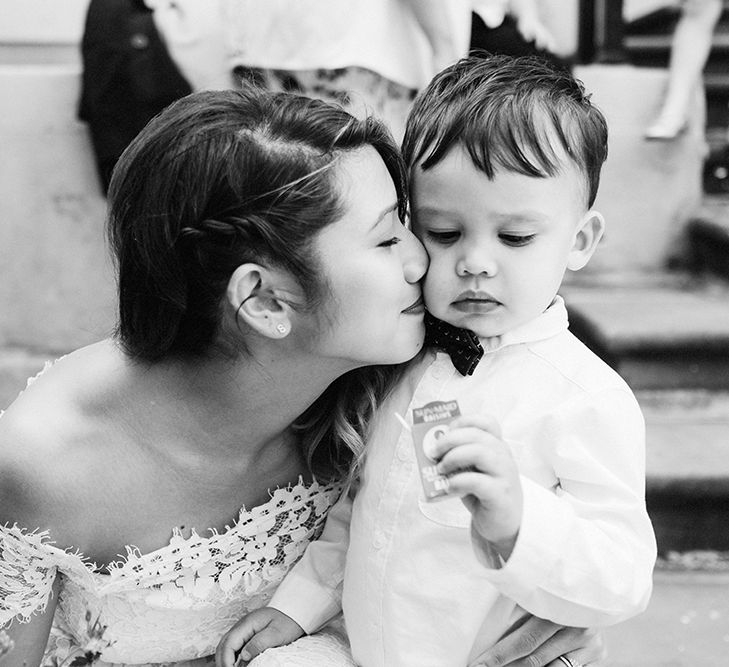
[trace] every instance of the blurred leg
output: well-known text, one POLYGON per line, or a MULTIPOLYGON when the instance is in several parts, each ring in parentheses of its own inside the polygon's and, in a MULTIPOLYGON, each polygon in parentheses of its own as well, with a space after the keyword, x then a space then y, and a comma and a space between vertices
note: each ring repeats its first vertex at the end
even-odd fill
POLYGON ((676 26, 672 41, 667 92, 660 113, 652 125, 646 130, 646 137, 650 139, 673 139, 685 127, 692 98, 701 82, 701 74, 708 58, 711 47, 714 28, 722 11, 722 0, 687 0, 683 3, 681 16, 676 26))

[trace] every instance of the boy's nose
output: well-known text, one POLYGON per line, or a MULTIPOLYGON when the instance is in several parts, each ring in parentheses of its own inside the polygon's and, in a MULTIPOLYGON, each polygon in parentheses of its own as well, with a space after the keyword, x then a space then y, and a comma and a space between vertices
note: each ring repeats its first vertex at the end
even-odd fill
POLYGON ((429 259, 424 247, 417 237, 408 229, 404 229, 403 244, 403 260, 404 274, 407 282, 412 283, 418 282, 422 279, 426 272, 428 267, 429 259))
POLYGON ((456 273, 460 276, 464 277, 469 276, 484 275, 490 277, 494 276, 497 271, 497 262, 489 252, 482 247, 475 246, 469 249, 456 263, 456 273))

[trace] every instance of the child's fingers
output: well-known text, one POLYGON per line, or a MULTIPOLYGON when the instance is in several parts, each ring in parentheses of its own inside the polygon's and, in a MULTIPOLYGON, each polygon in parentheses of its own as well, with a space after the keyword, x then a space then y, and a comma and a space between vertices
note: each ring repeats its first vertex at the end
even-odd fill
POLYGON ((290 640, 286 641, 282 640, 281 634, 276 630, 269 627, 256 634, 250 641, 243 646, 240 656, 244 661, 249 661, 267 649, 273 647, 277 647, 290 642, 290 640))
POLYGON ((223 640, 218 645, 215 656, 215 661, 216 667, 232 667, 235 663, 235 649, 223 640))
POLYGON ((449 476, 460 471, 474 471, 481 474, 492 475, 501 475, 505 468, 503 453, 492 448, 486 447, 481 443, 470 443, 453 447, 442 456, 436 467, 439 473, 449 476))
POLYGON ((256 656, 269 648, 276 647, 291 643, 306 633, 293 619, 280 612, 272 610, 276 615, 269 624, 254 635, 243 647, 241 651, 240 658, 246 661, 252 660, 256 656))
POLYGON ((479 472, 471 471, 463 471, 448 477, 448 490, 449 494, 463 497, 469 495, 473 496, 482 502, 492 499, 502 500, 504 497, 504 485, 492 477, 479 472))
POLYGON ((452 428, 442 436, 436 440, 432 442, 429 455, 436 460, 439 460, 445 456, 447 452, 464 445, 476 444, 483 449, 492 449, 501 450, 506 448, 506 445, 496 436, 482 428, 469 426, 464 426, 454 429, 452 428))
POLYGON ((493 416, 486 414, 479 414, 477 415, 466 415, 458 417, 450 423, 450 429, 453 430, 465 427, 475 427, 484 430, 499 438, 501 437, 501 429, 499 421, 493 416))
MULTIPOLYGON (((236 653, 258 632, 264 629, 270 622, 270 618, 264 618, 254 612, 250 614, 233 626, 222 638, 216 650, 216 667, 234 667, 236 660, 236 653)), ((242 656, 243 660, 250 660, 250 657, 242 656)))
POLYGON ((216 663, 216 667, 234 667, 236 660, 236 654, 247 640, 255 633, 251 631, 242 631, 236 626, 224 635, 217 647, 215 657, 216 663))

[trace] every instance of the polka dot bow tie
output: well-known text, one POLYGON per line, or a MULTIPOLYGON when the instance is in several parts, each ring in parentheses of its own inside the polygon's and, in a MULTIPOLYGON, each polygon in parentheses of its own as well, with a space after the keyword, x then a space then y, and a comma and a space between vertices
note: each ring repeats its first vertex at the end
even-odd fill
POLYGON ((462 376, 472 375, 484 353, 484 350, 476 334, 469 330, 456 327, 436 318, 426 311, 425 316, 425 346, 434 347, 442 350, 450 355, 453 364, 462 376))

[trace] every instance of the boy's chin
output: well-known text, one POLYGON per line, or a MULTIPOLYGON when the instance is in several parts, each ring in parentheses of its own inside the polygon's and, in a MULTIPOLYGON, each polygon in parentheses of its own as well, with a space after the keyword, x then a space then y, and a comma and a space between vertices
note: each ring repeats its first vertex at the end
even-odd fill
POLYGON ((499 322, 494 321, 494 319, 487 316, 477 316, 472 315, 456 317, 449 316, 438 318, 456 327, 469 330, 476 334, 480 338, 491 338, 501 336, 504 332, 504 326, 499 322))

